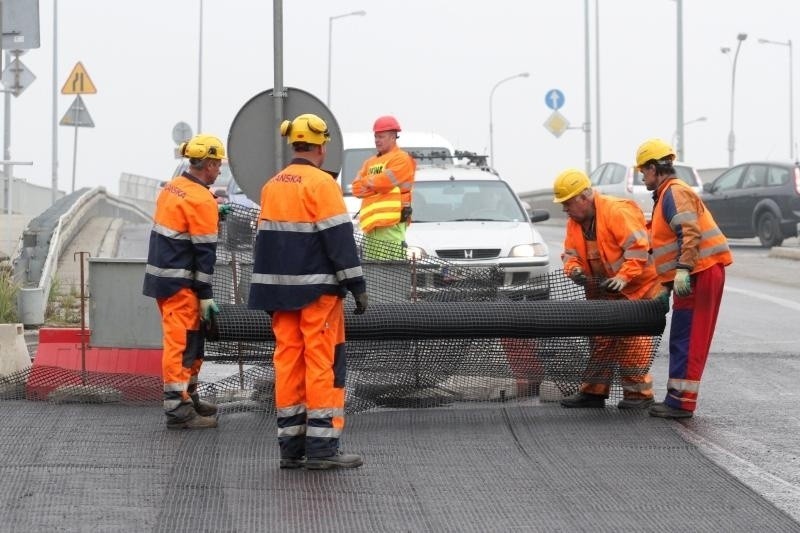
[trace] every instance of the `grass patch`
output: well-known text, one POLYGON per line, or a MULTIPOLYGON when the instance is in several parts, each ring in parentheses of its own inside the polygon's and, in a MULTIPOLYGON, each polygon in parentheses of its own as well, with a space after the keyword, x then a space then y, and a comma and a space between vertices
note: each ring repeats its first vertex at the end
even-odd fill
POLYGON ((7 261, 0 264, 0 323, 15 323, 18 321, 17 306, 17 297, 19 290, 19 284, 14 280, 11 266, 7 261))

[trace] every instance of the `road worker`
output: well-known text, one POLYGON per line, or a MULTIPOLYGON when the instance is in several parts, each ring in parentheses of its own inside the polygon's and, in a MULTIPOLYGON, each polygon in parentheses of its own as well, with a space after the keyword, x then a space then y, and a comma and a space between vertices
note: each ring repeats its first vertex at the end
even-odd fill
POLYGON ((657 273, 662 283, 673 289, 673 303, 669 342, 670 359, 666 399, 649 407, 650 416, 666 418, 691 418, 697 406, 700 382, 707 359, 721 302, 725 278, 725 267, 732 263, 732 255, 725 237, 716 224, 711 214, 695 191, 676 176, 673 165, 676 155, 672 147, 661 139, 653 138, 641 143, 636 154, 636 165, 648 190, 654 191, 654 206, 650 230, 653 256, 657 273))
POLYGON ((358 215, 360 228, 364 235, 364 257, 368 259, 389 260, 401 260, 406 258, 406 229, 411 219, 411 204, 416 164, 415 160, 406 152, 397 146, 397 140, 402 128, 394 116, 381 116, 374 122, 373 129, 377 154, 366 160, 352 184, 353 195, 363 200, 358 215))
MULTIPOLYGON (((635 201, 601 194, 593 191, 588 175, 579 169, 568 168, 558 175, 554 183, 554 203, 560 203, 568 217, 562 260, 565 274, 578 284, 586 286, 587 299, 644 299, 656 297, 661 290, 653 263, 649 256, 650 245, 643 213, 635 201)), ((653 347, 650 337, 611 337, 599 336, 591 339, 591 355, 578 392, 561 400, 561 405, 570 408, 603 408, 609 395, 614 366, 618 363, 624 398, 616 404, 619 409, 645 409, 654 403, 653 383, 649 368, 653 347)))
POLYGON ((201 134, 180 145, 180 154, 189 159, 188 169, 174 178, 163 187, 157 199, 153 227, 150 238, 143 293, 156 299, 162 317, 163 339, 162 371, 163 377, 163 403, 167 427, 173 429, 200 429, 217 427, 217 406, 200 399, 197 390, 197 381, 204 355, 204 339, 200 326, 201 319, 210 321, 219 310, 213 298, 212 279, 215 264, 220 209, 209 188, 219 175, 222 162, 226 159, 225 149, 221 141, 214 136, 201 134))
POLYGON ((342 453, 339 446, 344 424, 344 410, 346 370, 343 301, 348 291, 354 295, 357 315, 363 313, 367 306, 366 285, 356 247, 353 228, 338 184, 330 174, 320 168, 325 159, 329 134, 326 123, 315 114, 303 114, 290 121, 283 121, 279 131, 291 144, 294 156, 289 165, 267 181, 261 192, 261 207, 254 253, 254 269, 250 288, 249 307, 270 312, 276 342, 273 360, 275 372, 275 396, 281 468, 327 469, 359 467, 363 461, 359 455, 342 453))

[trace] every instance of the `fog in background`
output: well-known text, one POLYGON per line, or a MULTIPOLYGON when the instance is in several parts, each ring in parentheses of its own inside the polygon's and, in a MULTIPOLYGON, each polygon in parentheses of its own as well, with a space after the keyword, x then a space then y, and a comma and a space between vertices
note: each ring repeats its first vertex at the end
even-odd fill
MULTIPOLYGON (((461 149, 489 154, 489 98, 492 87, 506 77, 529 71, 530 77, 511 80, 498 87, 493 100, 495 166, 518 192, 549 187, 557 173, 567 166, 585 167, 585 134, 574 128, 557 138, 542 126, 552 111, 545 106, 545 93, 555 87, 566 95, 560 112, 578 129, 584 121, 584 0, 539 1, 407 0, 400 2, 356 0, 284 0, 284 85, 305 90, 325 101, 327 85, 329 17, 364 9, 368 14, 333 20, 331 107, 343 131, 368 130, 378 115, 394 114, 406 130, 438 131, 461 149)), ((76 62, 81 61, 99 92, 82 96, 96 127, 78 129, 77 187, 104 186, 115 193, 121 171, 167 180, 174 168, 172 128, 184 120, 197 132, 198 98, 199 0, 141 0, 137 2, 58 1, 57 121, 66 113, 74 98, 59 93, 76 62)), ((737 62, 735 111, 736 161, 789 158, 789 46, 759 44, 757 39, 800 42, 800 3, 796 0, 683 0, 684 122, 708 117, 685 127, 685 159, 699 168, 728 166, 732 54, 721 54, 721 46, 735 48, 737 33, 748 33, 737 62)), ((599 6, 601 162, 592 136, 592 167, 603 161, 632 162, 638 144, 655 135, 671 141, 676 128, 676 2, 671 0, 589 0, 591 28, 599 6)), ((273 86, 272 2, 249 0, 203 0, 202 130, 226 140, 232 120, 248 99, 273 86)), ((52 184, 53 0, 40 0, 41 46, 20 57, 37 78, 11 105, 11 160, 35 162, 32 167, 16 167, 16 176, 47 187, 52 184)), ((59 189, 71 189, 74 128, 58 126, 59 189)), ((592 130, 597 134, 595 88, 595 34, 591 35, 592 130)))

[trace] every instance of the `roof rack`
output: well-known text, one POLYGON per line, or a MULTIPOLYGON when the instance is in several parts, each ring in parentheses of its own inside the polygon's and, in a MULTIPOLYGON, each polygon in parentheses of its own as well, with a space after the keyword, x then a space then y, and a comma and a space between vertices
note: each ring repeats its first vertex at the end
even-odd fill
POLYGON ((419 163, 427 164, 447 163, 455 165, 461 160, 466 160, 465 166, 469 167, 471 166, 498 175, 497 171, 490 167, 487 161, 488 155, 480 155, 474 152, 461 150, 456 150, 452 155, 446 151, 433 151, 419 152, 411 150, 408 153, 419 163))

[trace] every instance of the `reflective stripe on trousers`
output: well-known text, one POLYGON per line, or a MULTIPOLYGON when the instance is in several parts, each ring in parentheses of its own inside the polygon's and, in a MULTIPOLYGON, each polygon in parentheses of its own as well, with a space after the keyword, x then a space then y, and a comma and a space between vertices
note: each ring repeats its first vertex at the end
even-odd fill
POLYGON ((338 450, 339 438, 344 427, 345 365, 343 300, 333 295, 323 295, 303 309, 292 311, 274 311, 272 318, 272 327, 277 341, 273 360, 275 371, 275 392, 279 443, 282 457, 321 457, 333 455, 338 450))
POLYGON ((583 375, 580 391, 584 393, 600 395, 605 397, 609 396, 611 381, 615 367, 618 367, 624 398, 630 400, 654 398, 653 381, 649 371, 653 349, 652 339, 646 336, 624 337, 599 336, 591 339, 590 347, 591 353, 589 361, 583 375))

